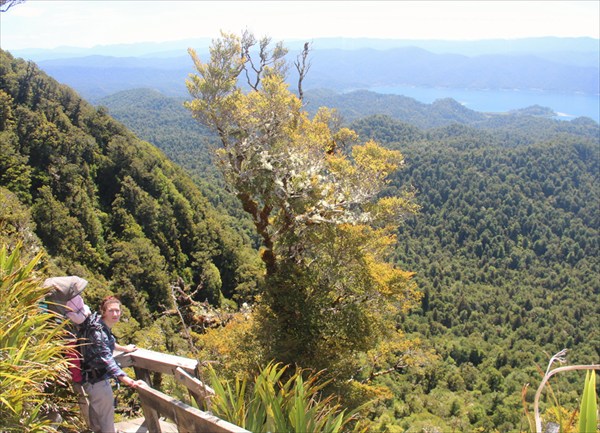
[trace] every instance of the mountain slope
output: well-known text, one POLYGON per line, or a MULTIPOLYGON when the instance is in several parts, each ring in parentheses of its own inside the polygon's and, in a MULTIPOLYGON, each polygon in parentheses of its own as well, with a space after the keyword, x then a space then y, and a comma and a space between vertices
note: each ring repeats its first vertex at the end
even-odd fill
MULTIPOLYGON (((13 58, 8 52, 0 51, 0 185, 10 190, 31 210, 37 235, 63 271, 106 282, 119 293, 138 321, 147 325, 151 313, 168 308, 172 303, 169 285, 180 278, 189 285, 201 288, 199 300, 208 298, 218 303, 220 291, 230 298, 240 286, 246 286, 257 279, 251 270, 258 262, 246 239, 230 228, 226 216, 217 213, 184 171, 172 163, 155 147, 138 139, 120 123, 109 116, 105 109, 92 107, 69 88, 59 84, 39 70, 35 64, 13 58), (207 275, 218 275, 211 285, 206 282, 207 275)), ((96 291, 88 292, 93 303, 108 289, 96 287, 96 291)))
POLYGON ((226 186, 218 169, 213 165, 212 152, 216 143, 215 135, 199 124, 183 106, 184 98, 167 97, 155 90, 145 89, 131 89, 103 98, 98 102, 109 109, 110 114, 126 125, 139 136, 157 146, 173 161, 191 174, 203 193, 220 212, 235 217, 236 227, 252 238, 256 238, 254 226, 247 213, 243 211, 237 197, 226 192, 226 186))

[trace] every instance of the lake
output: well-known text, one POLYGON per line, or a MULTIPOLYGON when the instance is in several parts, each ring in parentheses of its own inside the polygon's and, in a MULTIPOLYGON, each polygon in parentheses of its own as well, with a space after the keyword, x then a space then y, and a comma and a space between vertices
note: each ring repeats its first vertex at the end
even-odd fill
POLYGON ((439 88, 428 88, 403 86, 401 87, 374 87, 366 89, 378 93, 403 95, 417 100, 423 103, 431 103, 438 99, 451 98, 457 101, 469 109, 480 112, 506 112, 512 110, 524 108, 535 105, 551 108, 556 113, 558 119, 569 120, 582 116, 588 117, 600 123, 600 97, 581 94, 568 94, 515 90, 486 90, 439 88))

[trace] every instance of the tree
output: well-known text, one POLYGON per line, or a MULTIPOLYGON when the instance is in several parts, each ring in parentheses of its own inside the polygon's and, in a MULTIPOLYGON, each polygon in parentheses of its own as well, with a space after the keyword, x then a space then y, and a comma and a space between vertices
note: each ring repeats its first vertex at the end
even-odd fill
MULTIPOLYGON (((265 288, 258 309, 260 330, 267 353, 278 361, 321 369, 328 368, 347 378, 354 373, 351 367, 354 354, 372 349, 386 337, 397 335, 394 322, 395 314, 414 305, 419 296, 411 279, 412 274, 396 268, 385 260, 396 239, 393 233, 405 215, 416 212, 411 193, 382 197, 388 175, 403 164, 402 153, 385 149, 372 141, 362 144, 354 132, 341 126, 341 121, 334 111, 322 108, 311 120, 303 109, 302 100, 288 90, 286 79, 287 64, 283 60, 286 51, 280 43, 270 50, 270 38, 264 38, 257 44, 255 37, 246 32, 240 36, 224 33, 210 47, 210 59, 204 64, 194 51, 189 50, 197 71, 186 83, 193 100, 185 104, 194 117, 217 133, 221 144, 217 151, 218 161, 228 185, 241 201, 243 208, 251 217, 262 242, 261 256, 266 268, 265 288), (249 90, 243 91, 241 80, 245 77, 249 90)), ((308 68, 297 67, 302 81, 308 68)))
POLYGON ((0 0, 0 12, 7 12, 10 8, 14 6, 25 2, 25 0, 0 0))
POLYGON ((41 244, 40 240, 35 233, 35 225, 32 220, 31 214, 28 208, 21 203, 16 195, 4 187, 0 186, 0 245, 5 245, 12 250, 18 243, 23 246, 22 251, 23 258, 27 259, 34 255, 41 249, 41 244))

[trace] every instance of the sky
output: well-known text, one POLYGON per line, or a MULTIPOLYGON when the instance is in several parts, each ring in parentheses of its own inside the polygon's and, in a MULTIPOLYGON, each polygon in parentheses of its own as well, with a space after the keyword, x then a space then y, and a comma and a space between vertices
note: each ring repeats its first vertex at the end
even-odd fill
POLYGON ((237 33, 247 29, 259 37, 268 36, 278 40, 309 39, 324 37, 360 37, 421 40, 458 40, 511 39, 548 36, 600 38, 600 0, 574 1, 522 1, 514 0, 492 1, 316 1, 177 1, 71 0, 67 1, 47 0, 27 0, 0 14, 0 47, 8 51, 29 48, 54 48, 65 46, 88 48, 96 46, 140 42, 162 42, 206 37, 218 38, 221 30, 237 33))

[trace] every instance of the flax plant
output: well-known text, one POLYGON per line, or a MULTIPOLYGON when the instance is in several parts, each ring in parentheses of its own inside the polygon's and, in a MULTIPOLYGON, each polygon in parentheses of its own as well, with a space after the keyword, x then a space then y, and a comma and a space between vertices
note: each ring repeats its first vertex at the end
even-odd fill
POLYGON ((598 431, 597 426, 597 398, 595 386, 595 370, 600 370, 600 365, 596 364, 586 365, 571 365, 552 369, 552 365, 556 362, 565 363, 567 350, 563 349, 552 357, 549 362, 547 369, 537 390, 534 399, 534 426, 531 421, 525 401, 526 390, 529 384, 525 385, 522 391, 522 397, 526 415, 527 415, 531 430, 536 433, 543 433, 542 420, 539 409, 539 402, 544 388, 547 384, 551 395, 556 405, 547 412, 553 414, 559 423, 558 426, 560 433, 567 433, 571 431, 574 426, 576 412, 569 414, 567 410, 559 405, 558 400, 554 394, 549 384, 550 378, 556 374, 569 371, 587 370, 583 393, 580 407, 577 433, 595 433, 598 431))
POLYGON ((287 367, 280 364, 269 363, 258 375, 250 386, 247 379, 236 379, 232 387, 232 382, 219 379, 213 369, 209 368, 210 381, 216 395, 212 398, 211 409, 214 415, 240 426, 255 433, 278 432, 305 432, 338 433, 343 431, 356 416, 348 413, 333 401, 333 397, 320 398, 320 392, 327 382, 319 382, 319 374, 314 374, 304 379, 302 370, 298 369, 290 376, 285 375, 287 367))
POLYGON ((47 386, 66 375, 68 364, 63 354, 65 330, 55 319, 53 315, 39 307, 47 289, 41 288, 41 281, 34 276, 34 270, 41 258, 41 253, 23 265, 20 260, 21 247, 19 244, 10 254, 4 246, 0 249, 0 432, 51 432, 56 430, 46 411, 48 396, 45 391, 47 386))

